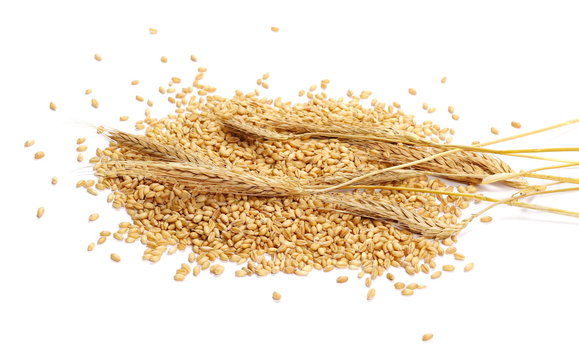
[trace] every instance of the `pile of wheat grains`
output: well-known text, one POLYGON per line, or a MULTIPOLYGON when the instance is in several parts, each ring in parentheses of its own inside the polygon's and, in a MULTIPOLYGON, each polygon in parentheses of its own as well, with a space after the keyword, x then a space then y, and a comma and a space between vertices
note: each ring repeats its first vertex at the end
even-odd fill
MULTIPOLYGON (((98 191, 110 191, 107 198, 114 208, 124 208, 133 222, 122 222, 114 233, 104 232, 105 237, 111 235, 117 240, 144 245, 143 259, 155 263, 165 255, 179 251, 188 252, 189 264, 182 264, 173 278, 179 282, 206 269, 219 276, 224 270, 214 262, 230 262, 239 264, 235 276, 264 276, 280 272, 304 276, 313 270, 352 269, 371 279, 386 275, 389 280, 395 280, 390 268, 400 268, 410 275, 433 272, 438 277, 436 257, 455 253, 456 236, 440 239, 415 234, 389 223, 344 213, 333 203, 325 202, 323 197, 304 195, 276 197, 251 196, 224 192, 221 187, 191 188, 174 182, 153 180, 146 176, 120 175, 113 171, 118 164, 127 161, 149 161, 157 159, 155 152, 123 147, 122 143, 111 141, 106 149, 98 149, 91 159, 96 179, 77 183, 92 194, 98 191)), ((403 130, 434 142, 449 142, 454 131, 426 121, 421 124, 400 110, 398 102, 389 105, 370 98, 371 92, 364 91, 358 95, 349 90, 346 98, 333 99, 324 94, 330 80, 324 80, 298 95, 307 97, 302 102, 294 103, 261 97, 258 89, 246 94, 238 90, 230 99, 215 95, 216 88, 201 83, 206 69, 200 68, 192 86, 182 86, 181 79, 173 78, 168 87, 158 88, 175 107, 175 112, 163 118, 152 118, 147 108, 145 119, 136 122, 135 127, 156 144, 163 144, 222 166, 253 174, 311 182, 333 176, 362 173, 387 167, 387 160, 369 156, 368 150, 353 143, 330 138, 295 138, 284 140, 260 140, 229 131, 219 120, 232 115, 249 116, 263 114, 315 124, 331 121, 333 125, 378 127, 403 130)), ((353 190, 365 198, 389 201, 409 211, 451 226, 457 223, 463 209, 468 208, 468 200, 458 196, 387 190, 353 190)), ((389 180, 388 185, 450 191, 455 189, 440 180, 417 174, 389 180)), ((395 286, 404 295, 410 295, 419 285, 395 286)), ((265 74, 258 82, 263 86, 270 74, 265 74)), ((469 185, 468 192, 476 192, 476 188, 469 185)))

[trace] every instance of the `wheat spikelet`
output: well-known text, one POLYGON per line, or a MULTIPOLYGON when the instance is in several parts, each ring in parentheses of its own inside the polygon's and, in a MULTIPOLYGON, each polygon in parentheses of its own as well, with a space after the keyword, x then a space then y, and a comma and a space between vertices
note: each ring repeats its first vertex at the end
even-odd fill
POLYGON ((237 115, 224 116, 222 115, 215 118, 228 130, 248 136, 258 138, 273 140, 288 140, 296 138, 314 137, 346 139, 382 141, 398 143, 422 144, 434 146, 437 144, 425 141, 415 134, 401 130, 381 127, 373 128, 348 125, 330 124, 317 124, 287 120, 273 120, 273 118, 264 119, 237 115), (271 130, 271 128, 279 130, 290 131, 290 134, 281 133, 277 131, 271 130))
MULTIPOLYGON (((466 183, 477 184, 481 184, 482 178, 499 173, 514 172, 510 166, 501 160, 487 154, 478 153, 463 151, 459 151, 454 153, 438 157, 426 162, 413 166, 414 169, 444 173, 446 178, 466 183), (477 176, 464 176, 464 174, 479 175, 477 176)), ((441 152, 443 150, 424 147, 411 146, 383 143, 361 144, 357 144, 371 149, 370 154, 375 160, 379 160, 395 165, 402 164, 422 159, 441 152)), ((527 186, 527 182, 522 179, 508 179, 502 182, 516 188, 523 188, 527 186)))
POLYGON ((111 161, 103 164, 98 164, 95 168, 97 175, 106 178, 122 176, 143 177, 162 182, 180 185, 193 189, 217 193, 225 193, 269 197, 280 197, 307 194, 300 183, 291 179, 268 177, 250 173, 246 171, 230 169, 218 166, 213 166, 206 164, 179 163, 175 162, 140 161, 111 161))
MULTIPOLYGON (((430 174, 415 170, 399 169, 401 170, 395 170, 382 173, 364 179, 359 182, 354 183, 353 185, 376 185, 390 183, 418 177, 430 174)), ((350 173, 341 173, 330 176, 326 176, 303 181, 309 185, 333 185, 342 183, 359 177, 365 173, 361 172, 352 172, 350 173)))
POLYGON ((433 238, 438 240, 442 240, 457 234, 468 225, 469 221, 467 220, 457 224, 447 224, 434 219, 428 218, 414 213, 388 201, 371 199, 354 195, 336 194, 325 194, 323 195, 316 195, 323 201, 338 205, 342 211, 350 214, 364 217, 386 222, 392 223, 401 228, 424 236, 433 238))
POLYGON ((161 143, 144 136, 131 134, 115 129, 105 129, 102 134, 109 139, 117 143, 119 146, 127 148, 137 153, 145 154, 159 160, 168 161, 177 161, 198 164, 205 164, 209 161, 200 156, 171 145, 161 143))
POLYGON ((278 140, 282 141, 289 140, 297 136, 289 134, 284 134, 274 131, 268 129, 264 127, 255 126, 250 123, 241 120, 240 117, 233 116, 231 117, 219 117, 218 119, 224 128, 234 133, 255 138, 265 139, 272 140, 278 140))
MULTIPOLYGON (((373 160, 384 161, 396 165, 422 159, 428 156, 442 152, 443 150, 431 147, 431 143, 425 142, 414 134, 394 129, 374 128, 365 128, 348 125, 326 125, 314 124, 306 122, 300 123, 287 120, 271 120, 254 119, 248 120, 245 116, 231 115, 227 117, 223 116, 218 119, 226 129, 252 137, 274 140, 287 140, 295 137, 310 136, 317 136, 341 138, 359 146, 370 148, 378 151, 378 155, 373 160), (268 129, 267 126, 297 132, 300 134, 284 134, 268 129), (426 144, 426 146, 401 145, 405 142, 413 144, 426 144)), ((490 155, 468 151, 460 151, 455 153, 438 157, 432 160, 415 166, 416 169, 450 174, 444 177, 457 181, 474 184, 479 184, 483 177, 499 173, 514 172, 504 161, 490 155), (477 176, 461 176, 457 174, 479 175, 477 176)), ((522 179, 511 179, 503 181, 507 185, 518 188, 527 187, 527 182, 522 179)))

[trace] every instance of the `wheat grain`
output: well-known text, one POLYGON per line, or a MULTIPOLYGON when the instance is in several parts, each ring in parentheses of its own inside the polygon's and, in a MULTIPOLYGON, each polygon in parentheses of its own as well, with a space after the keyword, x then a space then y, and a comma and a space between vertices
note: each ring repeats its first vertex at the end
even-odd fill
POLYGON ((422 336, 422 341, 428 341, 432 339, 433 338, 433 334, 431 333, 427 333, 422 336))

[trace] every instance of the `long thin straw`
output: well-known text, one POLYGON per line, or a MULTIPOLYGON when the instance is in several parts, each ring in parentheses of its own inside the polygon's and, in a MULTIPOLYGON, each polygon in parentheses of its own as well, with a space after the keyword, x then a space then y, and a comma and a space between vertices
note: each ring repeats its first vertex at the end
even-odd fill
POLYGON ((531 170, 511 173, 494 174, 486 177, 481 181, 481 184, 490 184, 498 181, 502 181, 518 177, 529 177, 543 179, 556 180, 572 183, 576 183, 577 179, 559 177, 556 179, 553 176, 536 174, 534 173, 545 170, 555 169, 569 167, 579 165, 579 162, 573 162, 568 164, 563 164, 536 168, 531 170))

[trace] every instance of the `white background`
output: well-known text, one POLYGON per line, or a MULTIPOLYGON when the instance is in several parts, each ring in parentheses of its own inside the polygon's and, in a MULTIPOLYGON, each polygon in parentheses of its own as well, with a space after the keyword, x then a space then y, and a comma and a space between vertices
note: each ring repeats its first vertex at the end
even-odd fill
MULTIPOLYGON (((106 143, 81 123, 109 125, 131 130, 131 124, 117 122, 120 114, 141 120, 145 105, 134 100, 136 94, 155 100, 154 116, 167 115, 171 105, 155 90, 175 75, 190 83, 198 66, 208 66, 207 83, 218 87, 220 95, 231 95, 235 89, 252 90, 259 75, 271 72, 269 96, 295 99, 298 91, 325 78, 333 79, 328 93, 337 97, 349 90, 371 90, 382 102, 398 101, 420 120, 430 119, 457 130, 456 142, 495 139, 488 129, 495 125, 504 136, 579 117, 579 27, 573 2, 359 1, 304 2, 137 1, 131 2, 6 1, 0 8, 0 86, 3 166, 1 179, 0 359, 252 358, 257 359, 428 358, 439 359, 538 358, 577 359, 579 307, 577 257, 579 249, 577 219, 506 208, 493 210, 493 224, 473 223, 460 237, 459 250, 477 265, 468 275, 460 270, 434 281, 423 275, 412 280, 429 286, 410 297, 402 297, 386 279, 375 280, 376 299, 366 302, 366 288, 353 272, 313 273, 305 278, 282 275, 260 278, 234 278, 232 265, 219 279, 204 273, 179 284, 171 279, 187 253, 178 253, 153 266, 141 260, 143 246, 109 240, 89 254, 85 248, 104 229, 112 230, 126 215, 109 207, 102 194, 94 198, 73 184, 91 173, 87 165, 76 163, 75 137, 88 136, 89 154, 106 143), (462 119, 453 122, 445 109, 452 104, 462 119), (429 115, 419 108, 424 100, 439 110, 429 115), (87 216, 94 211, 102 215, 96 223, 88 223, 87 216), (348 284, 335 284, 336 276, 350 275, 348 284), (37 207, 46 206, 45 218, 35 219, 37 207), (46 159, 33 161, 34 151, 46 151, 46 159), (270 299, 274 289, 284 296, 278 304, 270 299), (122 263, 109 261, 111 251, 121 254, 122 263), (524 124, 520 131, 508 126, 513 119, 524 124), (22 147, 27 138, 37 139, 34 148, 22 147), (89 106, 93 96, 102 104, 97 111, 89 106), (434 339, 423 344, 421 335, 434 332, 434 339), (409 86, 419 90, 416 98, 407 94, 409 86), (59 185, 50 186, 50 177, 59 176, 59 185), (51 100, 59 107, 55 113, 47 108, 51 100), (148 27, 158 28, 158 35, 149 35, 148 27), (104 59, 99 63, 92 58, 97 51, 104 59), (191 53, 199 58, 197 65, 188 59, 191 53), (137 87, 129 84, 133 78, 142 81, 137 87), (93 88, 93 95, 83 95, 86 88, 93 88), (270 32, 270 26, 279 26, 279 33, 270 32), (445 85, 439 84, 442 76, 449 77, 445 85), (167 55, 167 65, 158 59, 167 55)), ((577 146, 578 125, 503 145, 495 148, 577 146)), ((534 202, 577 211, 578 194, 537 198, 534 202)), ((541 164, 508 158, 515 169, 532 168, 541 164)), ((503 188, 489 187, 482 189, 498 196, 507 196, 503 188)), ((578 171, 570 169, 563 173, 578 178, 578 171)), ((439 264, 454 263, 453 259, 440 259, 439 264)), ((396 271, 397 279, 410 280, 396 271)))

